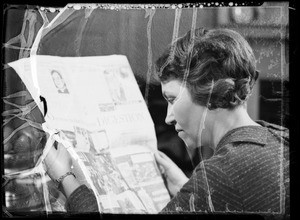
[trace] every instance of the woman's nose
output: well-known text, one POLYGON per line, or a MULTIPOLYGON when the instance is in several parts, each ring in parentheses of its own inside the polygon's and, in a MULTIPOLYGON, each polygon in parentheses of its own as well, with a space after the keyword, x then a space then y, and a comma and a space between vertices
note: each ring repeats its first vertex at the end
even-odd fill
POLYGON ((165 123, 169 125, 171 125, 175 123, 174 113, 173 110, 173 106, 169 104, 168 103, 167 114, 165 119, 165 123))

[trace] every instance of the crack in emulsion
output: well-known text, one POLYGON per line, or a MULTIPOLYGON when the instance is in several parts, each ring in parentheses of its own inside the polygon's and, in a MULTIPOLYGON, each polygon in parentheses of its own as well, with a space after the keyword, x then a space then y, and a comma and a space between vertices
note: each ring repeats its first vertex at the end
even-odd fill
POLYGON ((37 21, 37 17, 36 13, 32 10, 25 10, 24 18, 22 27, 21 32, 19 35, 11 39, 6 43, 3 46, 7 48, 20 49, 19 55, 19 59, 26 57, 29 57, 29 54, 30 48, 34 40, 35 26, 37 21), (20 47, 13 46, 12 44, 17 44, 15 43, 20 43, 20 47), (26 40, 25 33, 29 33, 26 40))
POLYGON ((149 14, 149 18, 147 26, 147 30, 148 48, 148 55, 147 59, 148 67, 146 78, 145 96, 145 98, 144 98, 147 105, 148 105, 149 87, 151 76, 153 70, 152 59, 152 54, 151 37, 151 30, 153 17, 155 13, 155 9, 148 9, 150 10, 146 10, 146 18, 149 14))
POLYGON ((170 54, 168 58, 164 64, 162 66, 159 71, 161 73, 163 70, 169 63, 173 61, 175 53, 176 48, 176 44, 175 42, 178 38, 179 27, 180 21, 182 10, 183 9, 176 9, 175 14, 174 24, 172 37, 171 46, 170 54))
POLYGON ((17 108, 14 108, 7 110, 2 113, 2 117, 4 117, 3 122, 3 126, 7 125, 9 122, 15 118, 20 118, 18 119, 22 120, 26 122, 24 123, 10 133, 10 135, 5 138, 2 143, 4 144, 8 143, 11 138, 20 130, 29 126, 35 127, 37 129, 42 130, 42 126, 38 123, 31 120, 25 117, 28 115, 37 107, 36 103, 33 101, 25 105, 18 105, 12 102, 8 101, 8 99, 13 98, 24 97, 28 99, 29 95, 28 91, 21 91, 16 93, 3 97, 3 101, 5 104, 10 105, 17 108))
MULTIPOLYGON (((197 142, 200 144, 201 147, 202 132, 205 128, 205 122, 206 116, 208 109, 207 107, 210 102, 211 96, 214 86, 214 82, 212 79, 211 88, 209 94, 209 96, 202 116, 201 119, 199 126, 199 137, 197 142)), ((211 212, 213 212, 215 211, 211 196, 212 192, 210 189, 207 177, 207 175, 204 162, 203 159, 203 155, 202 157, 201 149, 199 152, 201 161, 200 164, 202 168, 204 173, 204 177, 207 188, 208 197, 207 198, 208 200, 208 204, 211 212)))
POLYGON ((190 196, 189 203, 190 210, 191 212, 195 212, 195 205, 194 204, 195 200, 193 192, 190 196))
MULTIPOLYGON (((205 123, 205 121, 208 108, 207 107, 210 101, 212 90, 213 92, 214 85, 214 81, 212 81, 210 91, 206 105, 206 109, 205 107, 199 126, 199 130, 198 128, 199 133, 197 143, 201 143, 202 132, 205 127, 204 121, 205 123)), ((188 54, 192 54, 194 46, 195 40, 195 34, 197 15, 197 8, 193 8, 192 26, 191 29, 191 41, 188 48, 188 54)), ((211 195, 211 193, 208 181, 205 167, 202 156, 201 151, 199 151, 200 153, 201 162, 200 162, 204 173, 204 177, 207 188, 207 192, 208 196, 207 198, 210 211, 213 212, 215 211, 214 206, 212 202, 211 195)), ((183 92, 186 87, 187 79, 189 75, 191 59, 192 56, 189 56, 187 62, 187 68, 185 71, 183 80, 180 87, 180 91, 174 103, 173 108, 181 97, 183 92)), ((195 211, 194 200, 195 193, 197 196, 198 189, 197 191, 198 182, 196 177, 194 183, 194 192, 191 196, 189 202, 190 210, 191 210, 195 211)))
MULTIPOLYGON (((285 197, 286 197, 285 193, 284 174, 284 167, 283 163, 284 159, 284 146, 283 139, 281 139, 280 154, 280 213, 284 214, 285 212, 285 197)), ((280 56, 281 54, 281 92, 282 90, 281 97, 283 101, 284 99, 283 95, 284 95, 283 75, 284 73, 284 61, 283 57, 285 50, 284 46, 285 46, 283 42, 282 44, 282 39, 284 39, 283 32, 284 27, 283 26, 283 22, 281 22, 281 38, 280 42, 281 50, 280 56)), ((281 11, 280 9, 281 15, 281 20, 284 20, 284 15, 283 17, 284 12, 283 11, 284 7, 281 7, 281 11)), ((281 111, 283 114, 284 110, 284 103, 282 100, 281 104, 281 111)), ((283 123, 283 117, 281 117, 281 126, 283 123)), ((281 129, 281 136, 283 136, 283 132, 281 129)))
MULTIPOLYGON (((23 23, 21 31, 19 35, 13 38, 12 38, 2 45, 6 48, 20 50, 19 53, 19 59, 25 58, 30 56, 30 51, 34 40, 36 21, 37 23, 37 17, 36 13, 32 10, 26 9, 28 10, 25 10, 23 23), (28 31, 27 40, 25 37, 25 33, 27 33, 28 31), (14 44, 20 44, 20 46, 14 46, 14 44)), ((4 64, 4 69, 10 68, 9 64, 4 64)))
MULTIPOLYGON (((22 91, 11 94, 3 98, 4 104, 15 108, 10 108, 2 113, 2 117, 4 118, 4 122, 3 126, 6 126, 12 119, 17 118, 26 122, 16 128, 11 130, 8 135, 2 142, 3 145, 11 143, 13 136, 18 132, 28 127, 37 128, 41 133, 43 130, 41 124, 32 120, 26 117, 37 107, 36 102, 32 101, 24 105, 19 105, 11 101, 10 99, 22 98, 25 103, 31 100, 30 92, 26 91, 22 91)), ((31 178, 30 175, 38 173, 41 177, 41 182, 43 185, 43 196, 45 207, 46 214, 51 211, 49 199, 49 193, 46 188, 45 183, 46 185, 45 173, 42 167, 41 161, 42 160, 38 159, 33 168, 26 169, 26 170, 6 172, 2 175, 3 180, 2 187, 5 193, 5 199, 11 191, 5 189, 9 186, 10 181, 19 180, 23 178, 31 178)), ((36 136, 35 146, 29 151, 34 152, 39 149, 37 148, 40 144, 44 136, 37 138, 36 136)), ((8 208, 4 206, 2 208, 5 215, 11 217, 13 216, 8 208)), ((9 203, 10 200, 5 201, 9 203)))
POLYGON ((87 23, 90 16, 94 10, 95 9, 91 9, 85 8, 85 14, 84 18, 82 18, 79 25, 78 24, 79 29, 78 29, 76 34, 76 38, 74 42, 75 48, 75 52, 77 56, 81 56, 80 51, 82 40, 83 33, 87 23))

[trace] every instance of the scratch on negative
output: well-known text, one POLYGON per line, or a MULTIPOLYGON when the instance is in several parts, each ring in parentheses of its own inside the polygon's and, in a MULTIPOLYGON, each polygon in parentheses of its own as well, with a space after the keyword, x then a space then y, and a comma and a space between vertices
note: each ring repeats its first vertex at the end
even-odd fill
POLYGON ((192 193, 189 200, 189 204, 190 210, 191 212, 195 212, 195 208, 194 201, 195 201, 194 194, 192 193))

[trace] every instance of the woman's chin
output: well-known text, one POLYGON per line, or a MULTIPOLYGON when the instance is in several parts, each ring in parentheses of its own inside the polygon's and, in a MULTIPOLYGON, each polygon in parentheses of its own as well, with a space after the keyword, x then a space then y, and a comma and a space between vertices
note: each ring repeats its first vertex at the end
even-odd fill
POLYGON ((178 137, 183 140, 183 141, 188 149, 193 149, 197 148, 197 144, 196 141, 192 141, 194 140, 183 131, 179 131, 181 132, 178 132, 178 137))
POLYGON ((191 149, 196 149, 197 147, 196 143, 189 140, 183 139, 182 139, 188 149, 193 150, 191 149))

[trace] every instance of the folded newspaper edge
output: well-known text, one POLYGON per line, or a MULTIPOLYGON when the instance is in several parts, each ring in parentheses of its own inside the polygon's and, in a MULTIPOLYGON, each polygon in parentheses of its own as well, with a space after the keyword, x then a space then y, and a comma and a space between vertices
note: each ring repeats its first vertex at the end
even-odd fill
MULTIPOLYGON (((54 135, 57 142, 63 143, 73 157, 73 171, 81 184, 85 184, 93 190, 96 196, 100 212, 115 213, 156 213, 162 209, 171 198, 165 186, 160 172, 156 164, 153 154, 157 149, 157 142, 153 122, 147 107, 126 56, 120 55, 81 57, 63 57, 40 55, 35 55, 28 58, 24 58, 9 64, 18 74, 26 86, 32 97, 42 112, 44 108, 40 100, 40 96, 45 98, 48 110, 45 116, 45 131, 54 135), (53 131, 58 131, 55 135, 53 131)), ((57 204, 46 204, 52 212, 56 211, 57 204)), ((64 201, 58 198, 55 202, 60 204, 59 212, 64 201)), ((45 150, 49 151, 49 145, 45 150)))

